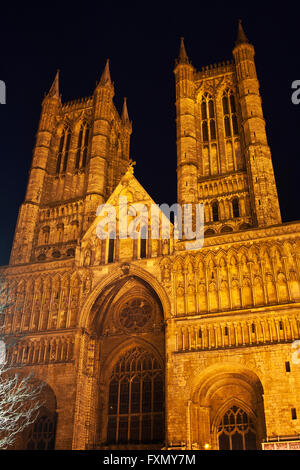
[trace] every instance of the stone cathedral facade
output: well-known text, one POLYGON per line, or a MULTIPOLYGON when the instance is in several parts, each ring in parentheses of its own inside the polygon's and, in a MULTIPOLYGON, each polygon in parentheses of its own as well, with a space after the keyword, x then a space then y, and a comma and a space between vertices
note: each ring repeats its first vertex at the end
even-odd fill
POLYGON ((198 250, 186 250, 186 239, 166 238, 161 228, 163 213, 158 213, 159 239, 151 238, 151 226, 145 221, 140 223, 140 238, 118 238, 119 219, 115 240, 100 240, 96 232, 99 217, 96 213, 99 204, 110 203, 118 215, 120 196, 149 207, 155 203, 134 176, 130 152, 131 125, 125 100, 121 116, 113 104, 114 91, 108 62, 92 96, 67 103, 61 102, 58 73, 43 102, 25 200, 20 208, 9 265, 0 270, 4 289, 2 301, 13 299, 2 321, 6 335, 20 335, 20 340, 8 353, 8 360, 23 373, 33 371, 36 379, 45 382, 44 403, 37 422, 17 440, 17 449, 260 449, 273 439, 286 444, 300 437, 300 365, 295 346, 300 334, 300 222, 282 224, 270 150, 267 140, 254 58, 254 46, 248 41, 240 22, 232 60, 196 70, 188 58, 183 40, 174 69, 176 90, 178 203, 204 204, 205 222, 204 246, 198 250))

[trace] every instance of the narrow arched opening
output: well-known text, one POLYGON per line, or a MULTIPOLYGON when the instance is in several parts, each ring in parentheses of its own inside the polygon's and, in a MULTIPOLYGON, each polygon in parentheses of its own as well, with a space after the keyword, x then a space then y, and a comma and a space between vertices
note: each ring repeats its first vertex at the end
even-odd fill
POLYGON ((106 288, 106 295, 99 295, 92 308, 91 315, 93 319, 91 327, 95 333, 95 337, 101 338, 101 348, 100 367, 94 372, 100 385, 89 413, 95 413, 96 426, 95 433, 89 437, 95 443, 92 448, 101 449, 124 449, 129 448, 144 449, 148 448, 159 449, 163 446, 165 435, 165 368, 164 359, 165 341, 163 324, 164 320, 162 305, 156 292, 147 282, 136 276, 128 275, 114 282, 106 288))

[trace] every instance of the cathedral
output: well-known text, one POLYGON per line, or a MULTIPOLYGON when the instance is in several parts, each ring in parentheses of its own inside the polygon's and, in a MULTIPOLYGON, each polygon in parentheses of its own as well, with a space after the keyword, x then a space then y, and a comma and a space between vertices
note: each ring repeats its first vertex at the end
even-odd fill
POLYGON ((300 222, 282 223, 270 149, 268 145, 254 58, 255 52, 240 22, 231 60, 195 69, 190 60, 182 37, 174 71, 176 92, 177 160, 177 204, 202 204, 204 209, 204 243, 200 249, 187 249, 187 238, 167 237, 162 228, 163 212, 157 214, 159 237, 151 237, 151 221, 141 219, 135 239, 118 237, 121 218, 117 216, 115 235, 104 240, 97 236, 100 205, 109 204, 120 214, 120 202, 125 196, 129 202, 149 207, 155 203, 134 175, 134 164, 130 157, 131 122, 125 98, 121 115, 113 104, 114 90, 108 60, 92 96, 65 103, 61 100, 58 72, 43 101, 25 199, 19 211, 9 265, 0 268, 4 299, 12 299, 1 322, 6 335, 16 335, 21 338, 7 353, 7 360, 23 374, 33 372, 35 379, 44 383, 44 397, 37 421, 19 436, 15 449, 99 450, 104 449, 227 450, 246 449, 300 449, 300 360, 298 355, 300 334, 300 222))

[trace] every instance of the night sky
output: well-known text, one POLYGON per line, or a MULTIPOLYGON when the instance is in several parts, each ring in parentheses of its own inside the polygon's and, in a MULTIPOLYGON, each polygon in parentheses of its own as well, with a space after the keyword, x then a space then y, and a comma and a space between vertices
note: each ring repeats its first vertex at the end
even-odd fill
POLYGON ((255 47, 257 72, 260 81, 264 115, 267 123, 267 133, 272 155, 283 221, 287 222, 299 219, 300 211, 298 207, 300 107, 291 103, 291 83, 300 78, 299 29, 297 13, 287 4, 262 6, 251 2, 249 7, 234 8, 229 2, 214 3, 209 7, 200 1, 191 2, 187 0, 180 2, 112 2, 46 3, 47 7, 31 7, 26 3, 16 7, 1 6, 1 54, 0 79, 6 82, 7 104, 0 107, 1 163, 0 197, 1 219, 0 242, 0 266, 8 263, 19 206, 23 203, 43 97, 50 87, 57 69, 60 69, 60 90, 63 102, 92 95, 96 84, 102 73, 107 58, 110 58, 111 75, 115 86, 115 105, 120 112, 126 95, 130 119, 134 122, 131 143, 131 158, 136 161, 135 174, 155 202, 173 204, 176 200, 176 150, 174 61, 178 54, 180 37, 184 35, 187 54, 198 71, 202 66, 232 58, 232 51, 236 37, 238 18, 242 19, 246 34, 255 47))

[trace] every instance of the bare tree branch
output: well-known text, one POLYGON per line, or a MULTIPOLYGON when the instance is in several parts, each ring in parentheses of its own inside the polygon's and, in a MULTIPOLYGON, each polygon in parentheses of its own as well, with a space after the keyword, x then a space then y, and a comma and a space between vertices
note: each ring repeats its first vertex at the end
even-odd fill
POLYGON ((15 442, 17 435, 23 431, 38 418, 38 412, 42 404, 40 400, 40 397, 44 387, 43 383, 36 384, 33 378, 32 374, 28 375, 22 376, 11 369, 9 365, 5 364, 0 365, 0 450, 10 446, 15 442))

